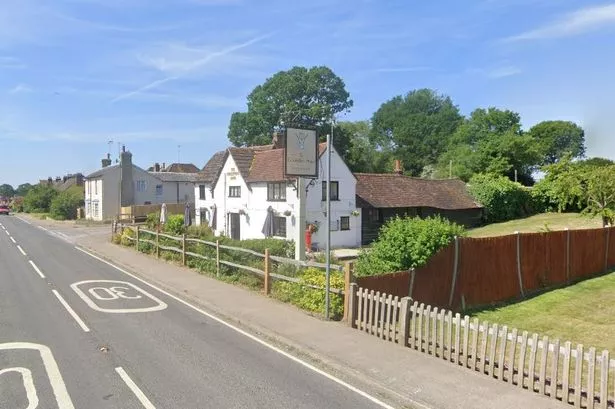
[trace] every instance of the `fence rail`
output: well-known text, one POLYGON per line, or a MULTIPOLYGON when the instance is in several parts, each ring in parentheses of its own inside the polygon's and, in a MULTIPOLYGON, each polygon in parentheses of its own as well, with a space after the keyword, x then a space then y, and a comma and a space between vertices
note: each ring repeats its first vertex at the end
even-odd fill
MULTIPOLYGON (((139 225, 131 226, 121 225, 122 229, 129 228, 135 232, 135 237, 123 236, 135 244, 137 248, 140 243, 147 243, 155 248, 157 258, 162 250, 178 253, 182 256, 182 264, 187 265, 187 256, 210 261, 216 261, 217 276, 220 274, 220 266, 223 265, 234 268, 240 269, 264 278, 265 282, 265 290, 268 294, 270 290, 270 280, 275 279, 295 283, 310 288, 325 291, 322 287, 301 282, 301 280, 295 277, 291 277, 271 272, 270 263, 273 261, 283 264, 288 264, 301 267, 309 267, 326 268, 326 264, 309 261, 300 261, 288 258, 270 255, 267 250, 264 254, 248 249, 224 245, 220 244, 219 241, 214 242, 183 236, 175 236, 145 229, 139 225), (261 269, 221 259, 220 250, 225 250, 234 251, 255 256, 263 259, 264 267, 265 268, 261 269), (202 244, 214 248, 216 252, 215 258, 187 250, 185 244, 192 243, 202 244), (179 243, 182 248, 169 246, 160 244, 160 238, 165 238, 179 243), (144 234, 155 237, 155 240, 146 239, 141 236, 144 234)), ((329 292, 338 295, 344 295, 346 291, 334 288, 330 288, 329 292)), ((339 265, 331 264, 330 269, 336 271, 344 271, 345 267, 339 265)), ((349 278, 347 278, 347 282, 349 287, 349 278)))
POLYGON ((380 338, 491 377, 522 389, 548 396, 579 408, 598 408, 603 409, 615 407, 615 360, 611 359, 609 351, 605 350, 598 354, 594 347, 586 348, 580 343, 574 349, 571 342, 552 339, 494 323, 483 322, 451 311, 412 301, 410 297, 399 298, 385 293, 362 288, 353 282, 348 293, 348 324, 352 327, 380 338))

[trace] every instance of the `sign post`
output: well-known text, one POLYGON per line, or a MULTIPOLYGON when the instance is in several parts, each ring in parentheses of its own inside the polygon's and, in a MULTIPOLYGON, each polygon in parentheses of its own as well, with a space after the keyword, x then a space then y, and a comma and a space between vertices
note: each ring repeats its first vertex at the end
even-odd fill
POLYGON ((291 128, 286 128, 284 140, 285 151, 284 156, 284 172, 286 177, 296 177, 297 183, 298 210, 296 215, 295 232, 295 258, 298 260, 304 260, 306 251, 305 246, 306 213, 306 187, 305 178, 316 178, 318 175, 318 142, 315 130, 291 128))

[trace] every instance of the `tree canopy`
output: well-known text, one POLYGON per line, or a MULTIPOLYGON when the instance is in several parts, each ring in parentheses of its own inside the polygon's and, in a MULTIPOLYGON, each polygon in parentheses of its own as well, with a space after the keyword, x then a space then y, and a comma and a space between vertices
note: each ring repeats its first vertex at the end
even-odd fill
POLYGON ((545 165, 555 163, 567 154, 575 158, 583 157, 585 153, 585 139, 584 130, 575 123, 567 121, 543 121, 534 126, 529 130, 529 134, 535 139, 543 156, 542 164, 545 165))
POLYGON ((15 191, 13 187, 11 185, 7 184, 3 184, 1 185, 0 186, 0 197, 5 197, 9 198, 14 196, 15 195, 15 191))
POLYGON ((273 131, 277 129, 283 124, 287 126, 303 126, 317 129, 322 138, 329 131, 332 117, 337 114, 347 111, 352 107, 353 103, 342 79, 336 75, 330 68, 323 66, 308 68, 296 66, 287 71, 280 71, 253 90, 247 98, 248 112, 236 112, 232 114, 229 126, 228 138, 234 146, 245 146, 260 145, 270 143, 273 131))
POLYGON ((372 117, 372 125, 371 138, 374 146, 381 151, 390 152, 395 158, 403 161, 405 169, 409 174, 416 176, 420 174, 424 166, 435 163, 440 155, 444 152, 451 136, 463 121, 458 108, 448 96, 438 94, 434 91, 429 89, 420 89, 409 92, 404 96, 400 95, 382 104, 372 117))

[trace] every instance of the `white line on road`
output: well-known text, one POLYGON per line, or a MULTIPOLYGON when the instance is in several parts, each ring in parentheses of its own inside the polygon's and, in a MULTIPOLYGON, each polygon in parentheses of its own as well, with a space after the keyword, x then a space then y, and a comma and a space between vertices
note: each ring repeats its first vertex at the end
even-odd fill
MULTIPOLYGON (((364 391, 320 369, 309 363, 304 361, 245 331, 215 316, 164 290, 96 255, 82 248, 75 246, 76 249, 104 263, 160 292, 201 314, 254 341, 273 351, 278 353, 310 370, 319 374, 345 388, 363 397, 384 409, 394 409, 394 407, 384 402, 364 391)), ((415 405, 425 409, 432 409, 419 402, 406 398, 409 401, 415 405)))
POLYGON ((21 350, 19 349, 34 350, 39 351, 42 360, 57 403, 57 407, 60 409, 75 409, 62 377, 58 366, 51 351, 47 346, 38 344, 22 342, 12 343, 0 344, 0 351, 21 350))
POLYGON ((51 290, 54 294, 69 313, 75 320, 84 332, 89 332, 90 330, 87 326, 70 306, 59 293, 57 290, 51 290))
POLYGON ((32 223, 27 220, 20 217, 15 217, 18 219, 27 224, 32 225, 32 223))
POLYGON ((155 407, 142 391, 132 380, 122 367, 118 367, 114 369, 135 395, 139 401, 140 401, 144 408, 149 409, 155 409, 155 407))
POLYGON ((29 263, 32 267, 37 273, 40 277, 44 279, 46 278, 45 276, 35 263, 31 260, 29 260, 29 263))
POLYGON ((6 230, 4 230, 7 236, 10 236, 10 232, 9 231, 5 229, 6 230))
POLYGON ((13 368, 9 368, 0 370, 0 375, 11 372, 15 372, 21 374, 28 401, 28 405, 26 409, 35 409, 38 407, 39 401, 34 382, 33 378, 32 373, 29 369, 21 367, 17 367, 13 368))
POLYGON ((20 245, 17 245, 18 250, 22 253, 22 255, 26 256, 27 255, 26 253, 20 245))
POLYGON ((9 236, 10 240, 15 244, 16 244, 16 240, 11 236, 9 236))

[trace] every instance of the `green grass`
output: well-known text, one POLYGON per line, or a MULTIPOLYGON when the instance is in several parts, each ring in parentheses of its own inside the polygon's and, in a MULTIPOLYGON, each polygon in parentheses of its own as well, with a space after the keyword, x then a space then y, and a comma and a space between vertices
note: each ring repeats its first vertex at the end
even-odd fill
POLYGON ((474 229, 468 231, 468 236, 473 237, 485 237, 506 235, 515 233, 517 231, 524 233, 552 231, 554 230, 575 229, 598 228, 602 226, 600 218, 592 218, 576 213, 545 213, 529 217, 501 223, 497 223, 474 229))
POLYGON ((535 332, 542 336, 546 335, 553 340, 559 338, 561 342, 570 341, 574 344, 581 343, 586 347, 595 346, 598 351, 605 349, 615 353, 615 303, 612 298, 615 293, 615 272, 604 276, 584 281, 565 288, 554 290, 525 301, 494 309, 474 312, 472 316, 489 322, 507 326, 511 329, 516 328, 521 331, 525 330, 531 333, 535 332))

